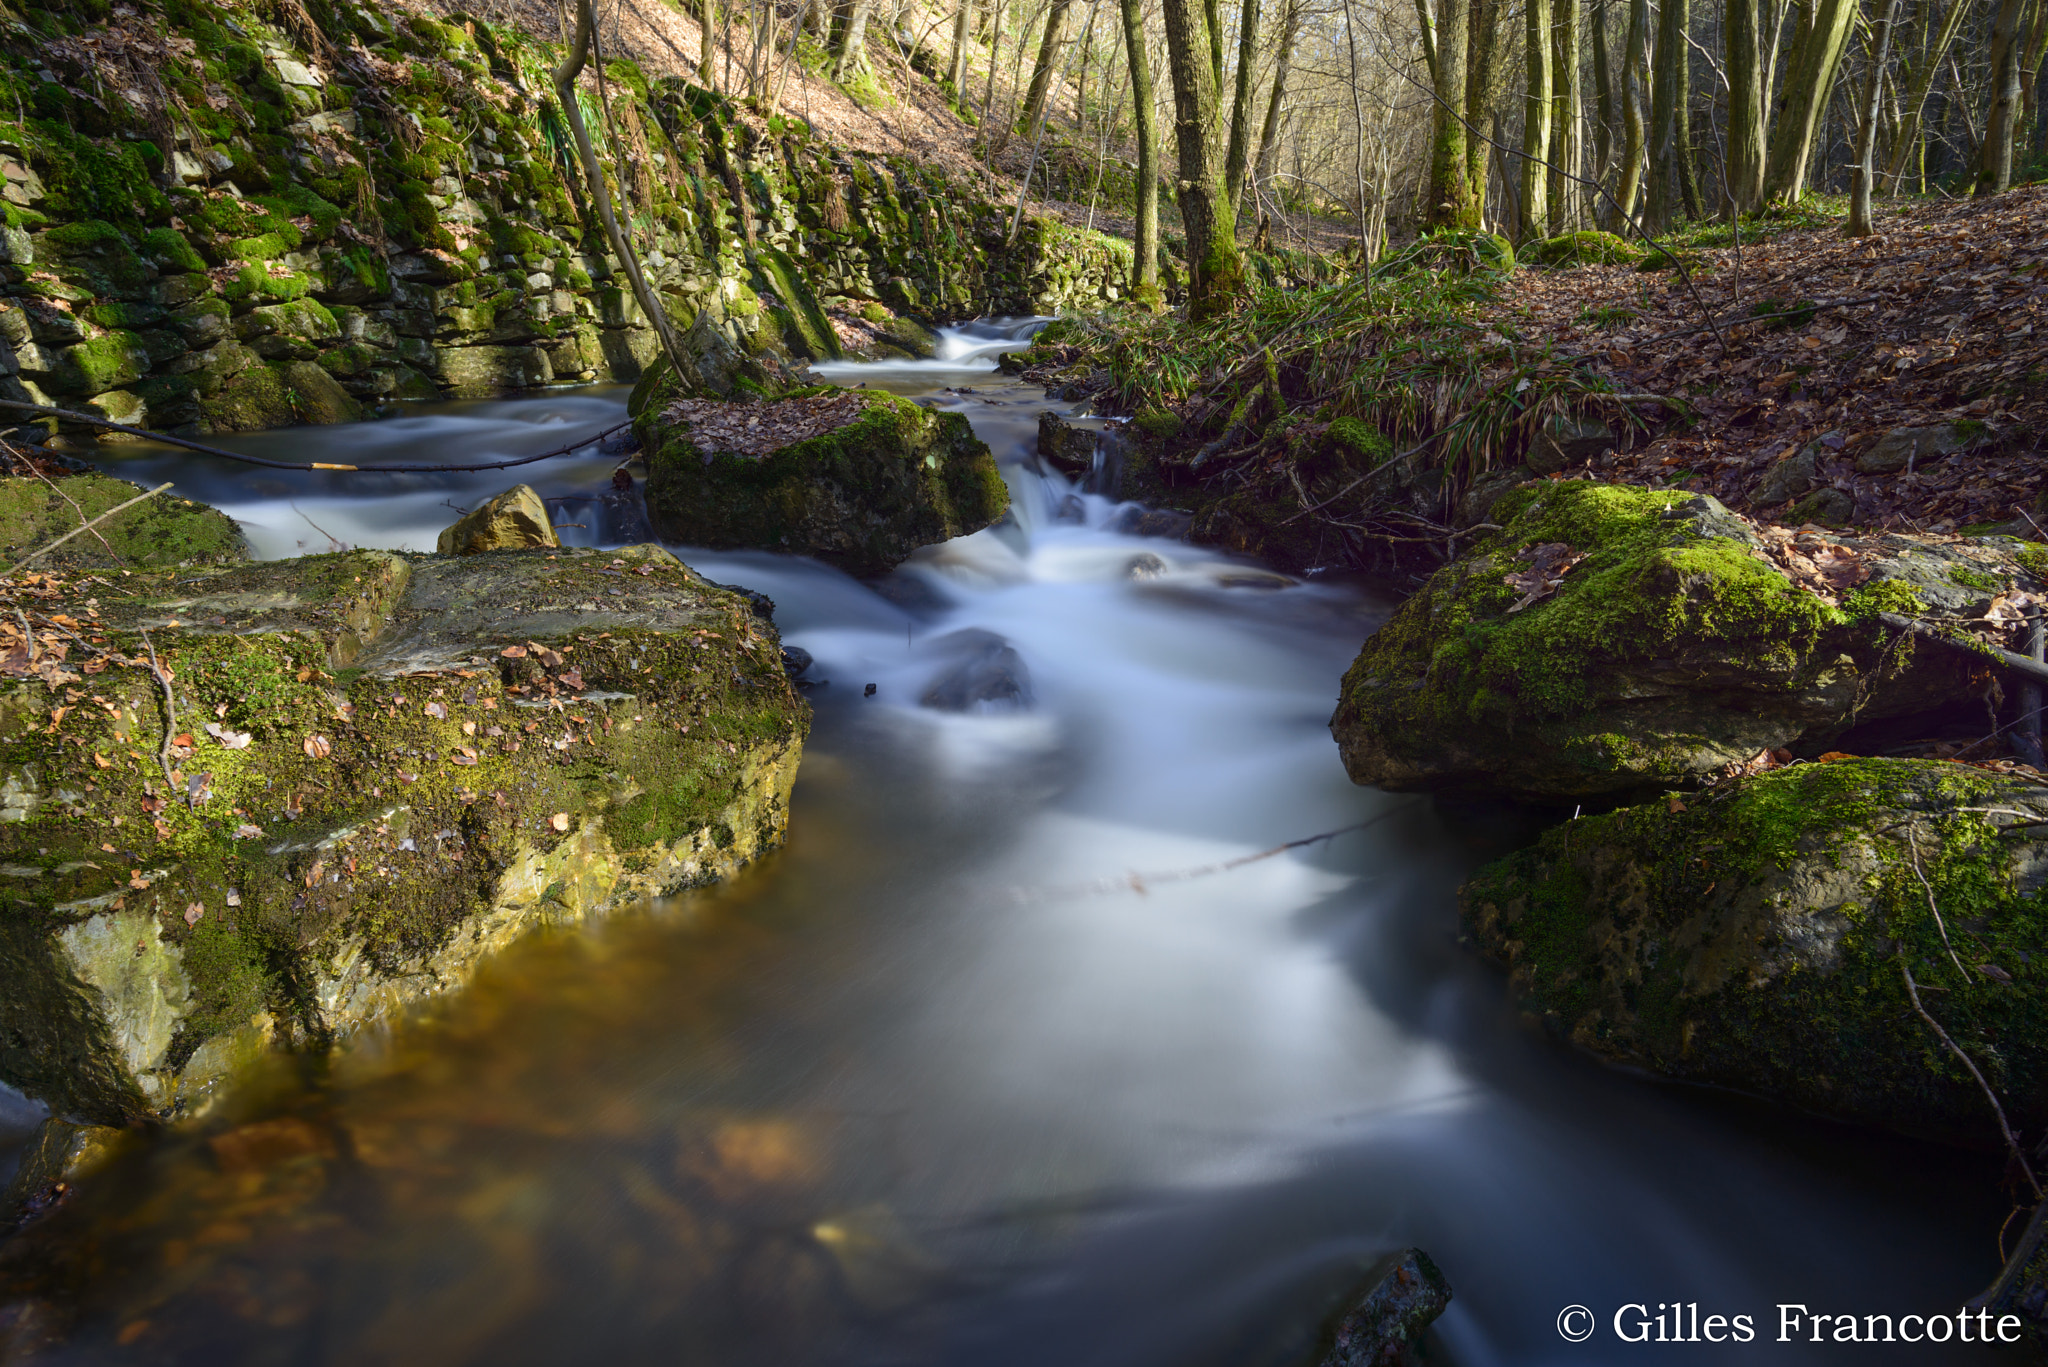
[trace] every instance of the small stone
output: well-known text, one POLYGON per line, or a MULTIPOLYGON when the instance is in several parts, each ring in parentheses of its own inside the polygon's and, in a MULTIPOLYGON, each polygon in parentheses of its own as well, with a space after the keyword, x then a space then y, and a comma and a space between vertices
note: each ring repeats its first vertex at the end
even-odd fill
POLYGON ((532 487, 521 483, 469 513, 439 535, 436 552, 443 555, 467 555, 497 551, 560 546, 544 503, 532 487))
POLYGON ((1779 505, 1812 490, 1818 467, 1818 455, 1814 444, 1809 444, 1781 458, 1768 469, 1750 495, 1751 506, 1759 508, 1779 505))

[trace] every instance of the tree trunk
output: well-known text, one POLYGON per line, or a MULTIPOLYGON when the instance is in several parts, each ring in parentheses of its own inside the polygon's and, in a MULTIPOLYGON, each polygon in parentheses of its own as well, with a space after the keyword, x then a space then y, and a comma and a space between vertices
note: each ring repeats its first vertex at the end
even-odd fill
POLYGON ((1987 115, 1974 196, 1984 198, 2005 192, 2011 188, 2016 125, 2019 111, 2023 37, 2021 23, 2025 0, 2001 0, 1993 27, 1991 55, 1991 103, 1987 115))
POLYGON ((1623 216, 1631 221, 1637 217, 1643 178, 1646 126, 1642 84, 1642 73, 1649 37, 1650 22, 1648 0, 1630 0, 1630 15, 1625 37, 1621 89, 1624 118, 1624 150, 1616 195, 1623 216))
POLYGON ((1518 236, 1526 244, 1550 235, 1550 221, 1543 192, 1553 130, 1552 89, 1552 18, 1549 0, 1525 0, 1525 78, 1524 123, 1518 195, 1518 236))
POLYGON ((1242 0, 1238 58, 1228 146, 1224 172, 1224 181, 1234 213, 1240 201, 1249 155, 1251 109, 1255 101, 1254 77, 1257 54, 1257 32, 1260 19, 1260 0, 1242 0))
POLYGON ((1762 79, 1758 0, 1725 0, 1723 24, 1729 97, 1727 144, 1727 194, 1736 214, 1754 211, 1761 202, 1765 161, 1765 89, 1762 79))
POLYGON ((1426 67, 1433 85, 1440 88, 1443 84, 1438 67, 1438 47, 1436 27, 1429 5, 1429 0, 1414 0, 1417 13, 1420 38, 1426 67))
POLYGON ((1872 235, 1871 198, 1879 104, 1899 0, 1880 0, 1883 6, 1879 16, 1873 23, 1869 42, 1870 63, 1861 104, 1849 215, 1843 232, 1849 237, 1863 237, 1872 235))
POLYGON ((1555 32, 1552 54, 1550 153, 1554 168, 1549 172, 1547 186, 1548 216, 1552 232, 1570 231, 1576 224, 1575 202, 1579 199, 1579 186, 1568 177, 1577 173, 1580 156, 1580 123, 1579 46, 1580 0, 1553 0, 1555 32))
POLYGON ((2038 101, 2044 59, 2048 59, 2048 0, 2036 0, 2030 35, 2023 58, 2021 78, 2022 104, 2019 133, 2026 134, 2031 130, 2032 155, 2039 158, 2048 148, 2048 123, 2041 120, 2038 101))
POLYGON ((1135 275, 1132 284, 1132 299, 1142 307, 1157 310, 1164 303, 1158 284, 1158 256, 1159 252, 1157 138, 1153 84, 1144 31, 1143 0, 1120 0, 1130 75, 1137 149, 1135 232, 1135 275))
POLYGON ((1186 238, 1190 280, 1190 317, 1200 321, 1229 311, 1244 291, 1243 268, 1236 244, 1234 218, 1221 179, 1221 161, 1216 144, 1219 87, 1212 58, 1214 47, 1204 11, 1195 0, 1162 0, 1173 93, 1178 170, 1177 193, 1186 238))
POLYGON ((1810 149, 1857 12, 1853 0, 1815 0, 1811 18, 1794 47, 1786 74, 1781 106, 1770 140, 1764 187, 1764 199, 1773 202, 1795 202, 1803 191, 1810 149))
POLYGON ((1498 117, 1494 105, 1499 22, 1504 0, 1471 0, 1468 33, 1468 48, 1464 110, 1466 123, 1474 132, 1466 138, 1467 176, 1475 212, 1474 227, 1485 227, 1485 209, 1493 145, 1475 132, 1498 117))
POLYGON ((1594 0, 1593 17, 1591 26, 1596 112, 1594 160, 1592 178, 1604 185, 1607 181, 1613 149, 1612 138, 1616 120, 1615 92, 1609 58, 1607 0, 1594 0))
POLYGON ((955 98, 964 102, 966 98, 965 85, 968 66, 968 42, 972 26, 973 0, 959 0, 955 20, 948 66, 948 77, 953 87, 955 98))
POLYGON ((1680 10, 1676 26, 1681 39, 1675 57, 1673 160, 1684 210, 1689 219, 1697 221, 1705 216, 1699 185, 1691 132, 1690 75, 1692 50, 1684 37, 1690 33, 1690 0, 1663 0, 1680 10))
POLYGON ((1278 152, 1278 137, 1292 54, 1299 35, 1306 0, 1288 0, 1276 57, 1275 75, 1261 132, 1253 173, 1255 182, 1262 183, 1272 175, 1278 152))
POLYGON ((1043 113, 1064 42, 1064 32, 1066 17, 1071 6, 1071 0, 1052 0, 1041 39, 1024 107, 1017 121, 1017 130, 1029 137, 1043 113))
POLYGON ((1358 225, 1360 261, 1367 272, 1367 283, 1370 290, 1371 228, 1367 205, 1364 163, 1364 129, 1361 84, 1358 67, 1358 53, 1351 0, 1345 0, 1345 32, 1354 118, 1353 163, 1354 201, 1358 225))
POLYGON ((1971 7, 1965 4, 1951 4, 1938 35, 1931 47, 1925 47, 1912 69, 1903 105, 1900 125, 1886 169, 1895 193, 1921 136, 1925 105, 1948 51, 1971 7))
POLYGON ((872 0, 851 0, 835 33, 833 80, 844 83, 866 64, 865 30, 872 7, 872 0))
POLYGON ((1424 221, 1431 227, 1477 228, 1480 224, 1482 206, 1473 192, 1468 175, 1468 134, 1458 115, 1463 114, 1467 81, 1469 10, 1465 0, 1441 0, 1441 21, 1435 33, 1436 51, 1431 154, 1424 221))
POLYGON ((1655 52, 1653 62, 1647 156, 1646 228, 1653 234, 1666 233, 1672 225, 1677 173, 1677 117, 1680 82, 1679 71, 1684 57, 1684 7, 1675 0, 1662 0, 1658 14, 1655 52))
POLYGON ((575 86, 590 53, 595 25, 591 0, 578 0, 574 32, 561 65, 554 70, 552 78, 558 101, 575 139, 577 155, 609 245, 622 264, 637 302, 653 327, 679 380, 689 375, 681 349, 662 304, 644 276, 637 254, 620 228, 609 191, 583 119, 575 86))

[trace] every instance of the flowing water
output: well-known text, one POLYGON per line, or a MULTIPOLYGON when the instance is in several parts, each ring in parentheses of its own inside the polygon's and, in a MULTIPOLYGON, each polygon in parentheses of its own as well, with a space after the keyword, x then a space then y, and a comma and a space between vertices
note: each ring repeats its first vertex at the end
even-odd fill
MULTIPOLYGON (((1005 463, 1016 507, 1006 524, 923 553, 877 588, 787 556, 680 551, 705 574, 770 594, 785 642, 811 651, 816 727, 800 773, 787 847, 736 881, 584 932, 524 942, 428 1017, 319 1066, 278 1059, 191 1131, 125 1159, 0 1255, 18 1327, 76 1315, 56 1362, 974 1364, 978 1367, 1249 1367, 1301 1363, 1361 1268, 1407 1243, 1427 1248, 1456 1288, 1430 1360, 1460 1364, 1973 1361, 1976 1349, 1777 1343, 1779 1302, 1827 1313, 1907 1315, 1951 1309, 1996 1271, 1996 1164, 1590 1067, 1516 1025, 1497 976, 1457 947, 1453 890, 1465 871, 1529 831, 1508 815, 1351 786, 1325 727, 1342 669, 1390 605, 1351 584, 1291 581, 1177 541, 1135 535, 1135 511, 1036 470, 1031 452, 1044 395, 992 370, 1017 327, 952 330, 944 360, 826 369, 965 413, 1005 463), (1755 1343, 1620 1343, 1610 1317, 1628 1303, 1753 1317, 1755 1343), (994 649, 970 627, 1009 643, 1005 684, 961 711, 919 704, 967 651, 994 649), (1561 1339, 1558 1312, 1576 1303, 1599 1317, 1590 1342, 1561 1339)), ((268 555, 346 544, 416 548, 507 476, 279 475, 132 447, 113 466, 225 507, 268 555)), ((252 436, 249 449, 354 463, 538 450, 618 420, 623 393, 603 390, 437 407, 373 425, 252 436)), ((587 545, 636 536, 632 506, 604 495, 620 456, 598 451, 522 469, 587 545)))

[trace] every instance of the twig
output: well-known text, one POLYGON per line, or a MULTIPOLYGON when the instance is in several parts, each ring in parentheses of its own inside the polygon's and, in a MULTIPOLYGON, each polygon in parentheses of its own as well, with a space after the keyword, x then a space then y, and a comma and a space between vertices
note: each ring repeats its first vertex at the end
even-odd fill
POLYGON ((2010 1126, 2002 1106, 1975 1063, 1955 1042, 1932 1015, 1925 1010, 1902 948, 1899 958, 1902 974, 1913 1008, 1947 1048, 1960 1060, 1980 1087, 1994 1111, 2002 1134, 2012 1157, 2018 1164, 2037 1200, 2042 1198, 2043 1190, 2036 1179, 2010 1126))
POLYGON ((1274 857, 1291 850, 1326 841, 1375 826, 1405 808, 1394 808, 1370 819, 1307 837, 1291 840, 1264 850, 1225 861, 1185 869, 1152 873, 1129 872, 1120 877, 1098 879, 1091 882, 1044 889, 1015 888, 1011 892, 1018 901, 1047 900, 1132 890, 1143 895, 1151 884, 1188 881, 1229 871, 1274 857))
MULTIPOLYGON (((68 504, 81 521, 91 525, 79 504, 56 483, 38 469, 33 461, 22 456, 12 443, 0 441, 0 449, 4 449, 11 458, 18 459, 30 475, 41 481, 68 504)), ((102 534, 95 530, 94 535, 110 557, 118 564, 122 560, 102 534)))
POLYGON ((0 574, 0 578, 10 577, 66 542, 106 521, 121 512, 173 487, 173 482, 166 482, 157 487, 124 502, 45 545, 0 574))
POLYGON ((476 464, 403 465, 362 466, 322 462, 286 462, 248 455, 150 429, 126 425, 88 413, 0 398, 0 409, 10 409, 91 425, 237 462, 269 468, 293 470, 325 470, 367 473, 438 473, 471 472, 515 467, 571 453, 631 426, 631 421, 619 423, 567 445, 534 455, 476 464))
POLYGON ((165 725, 159 755, 160 764, 168 789, 175 793, 177 786, 170 763, 170 751, 175 730, 175 699, 170 680, 161 665, 147 629, 140 629, 140 635, 149 654, 152 672, 163 687, 165 699, 165 725))
POLYGON ((1917 853, 1917 822, 1909 822, 1906 843, 1911 867, 1922 886, 1930 912, 1934 919, 1946 949, 1959 974, 1967 981, 1968 976, 1953 948, 1943 919, 1938 909, 1934 892, 1921 867, 1917 853))

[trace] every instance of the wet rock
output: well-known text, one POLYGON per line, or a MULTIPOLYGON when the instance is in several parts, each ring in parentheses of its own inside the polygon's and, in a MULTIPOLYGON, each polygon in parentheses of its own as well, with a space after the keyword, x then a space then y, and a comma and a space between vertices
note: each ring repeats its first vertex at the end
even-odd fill
POLYGON ((467 980, 480 962, 531 926, 574 923, 639 898, 723 878, 779 841, 809 712, 788 681, 772 626, 656 546, 615 550, 435 557, 368 552, 87 581, 30 610, 86 620, 93 595, 109 652, 0 654, 0 718, 40 719, 0 730, 0 1078, 61 1114, 108 1125, 191 1110, 216 1078, 272 1045, 314 1048, 467 980), (165 750, 164 685, 146 669, 145 627, 171 681, 175 705, 165 750))
POLYGON ((95 1170, 137 1137, 134 1130, 87 1124, 52 1115, 40 1124, 23 1150, 13 1176, 0 1192, 0 1234, 41 1215, 63 1203, 74 1183, 95 1170))
POLYGON ((800 647, 786 645, 781 648, 785 673, 792 679, 798 679, 812 667, 815 659, 810 652, 800 647))
POLYGON ((648 452, 647 505, 651 523, 663 539, 716 548, 755 548, 811 555, 857 576, 880 575, 921 547, 971 533, 994 522, 1008 507, 1008 494, 992 455, 960 414, 936 411, 880 391, 859 391, 842 426, 758 456, 698 447, 688 424, 668 425, 661 416, 673 392, 666 378, 651 391, 637 422, 648 452))
POLYGON ((1047 410, 1040 414, 1038 434, 1038 456, 1046 463, 1066 474, 1083 474, 1093 468, 1099 433, 1091 429, 1077 426, 1053 411, 1047 410))
POLYGON ((1398 1367, 1415 1362, 1414 1354, 1429 1324, 1442 1314, 1452 1298, 1451 1288, 1431 1258, 1420 1249, 1408 1248, 1386 1258, 1366 1275, 1366 1290, 1337 1325, 1329 1352, 1323 1358, 1319 1367, 1398 1367))
POLYGON ((531 486, 520 484, 498 495, 472 511, 441 532, 436 547, 438 554, 451 556, 470 555, 499 551, 558 547, 560 543, 543 500, 531 486))
POLYGON ((2002 588, 2037 584, 2017 542, 1959 543, 1955 565, 1926 541, 1896 536, 1816 540, 1799 582, 1750 527, 1711 498, 1583 481, 1563 481, 1514 490, 1494 515, 1505 525, 1434 576, 1366 644, 1348 673, 1332 724, 1353 781, 1404 790, 1473 788, 1544 801, 1703 783, 1769 749, 1820 747, 1851 724, 1920 712, 1965 692, 1960 662, 1939 660, 1934 651, 1902 650, 1877 620, 1882 611, 1921 613, 1969 593, 1981 612, 2002 588))
POLYGON ((1123 571, 1124 578, 1140 582, 1159 578, 1169 573, 1170 568, 1166 561, 1151 553, 1147 552, 1135 556, 1126 562, 1123 571))
POLYGON ((1170 509, 1160 509, 1131 504, 1119 509, 1110 519, 1107 525, 1108 530, 1127 535, 1179 540, 1186 537, 1193 519, 1189 514, 1170 509))
POLYGON ((948 657, 950 662, 926 687, 919 700, 922 706, 948 712, 1028 710, 1035 702, 1028 668, 1019 653, 1002 636, 979 629, 967 629, 946 634, 926 643, 926 652, 948 657))
POLYGON ((1778 768, 1713 789, 1560 824, 1529 849, 1482 870, 1460 893, 1465 923, 1481 951, 1507 967, 1520 1006, 1556 1036, 1605 1061, 1769 1096, 1840 1119, 1995 1149, 1998 1125, 1980 1089, 1914 1009, 1904 980, 1910 970, 1925 1007, 1988 1074, 2016 1130, 2037 1130, 2048 1118, 2048 973, 2036 930, 2048 874, 2048 791, 2019 778, 1935 760, 1843 759, 1778 768))

